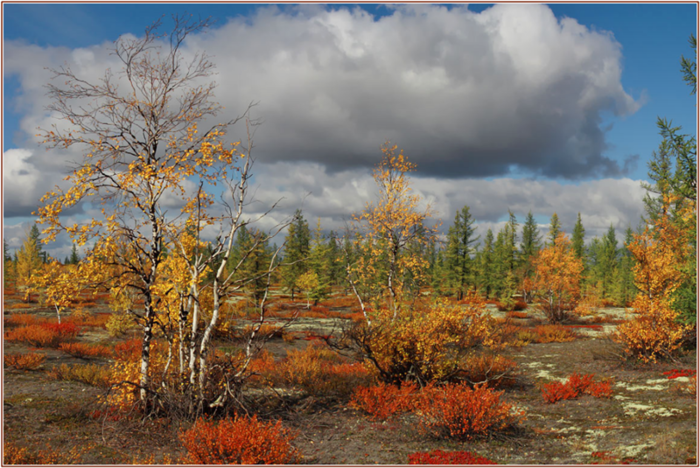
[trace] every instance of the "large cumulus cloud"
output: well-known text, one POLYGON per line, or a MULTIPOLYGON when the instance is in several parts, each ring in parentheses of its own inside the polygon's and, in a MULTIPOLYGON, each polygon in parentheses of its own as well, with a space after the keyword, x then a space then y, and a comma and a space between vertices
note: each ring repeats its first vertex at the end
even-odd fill
MULTIPOLYGON (((634 113, 641 105, 621 87, 622 49, 609 32, 593 31, 568 18, 557 19, 546 5, 498 5, 475 14, 465 6, 410 5, 392 8, 387 16, 375 17, 360 8, 326 8, 315 5, 259 8, 251 17, 232 19, 212 31, 191 36, 184 47, 185 57, 205 49, 217 66, 217 97, 229 118, 256 100, 255 114, 266 121, 257 134, 258 180, 266 182, 257 193, 261 206, 284 195, 281 213, 293 212, 293 203, 302 202, 309 218, 320 216, 329 228, 340 228, 350 212, 358 211, 373 191, 369 169, 379 160, 379 146, 387 139, 400 145, 418 166, 416 188, 442 210, 441 217, 449 224, 456 210, 468 203, 481 223, 498 223, 508 207, 523 216, 531 209, 544 217, 556 210, 565 223, 581 210, 588 230, 636 223, 641 210, 641 190, 635 181, 609 179, 623 177, 634 160, 618 161, 606 156, 606 130, 601 123, 606 114, 621 117, 634 113), (533 180, 511 178, 513 174, 537 177, 533 180), (565 179, 582 181, 577 185, 560 183, 565 179), (604 194, 605 202, 595 201, 596 193, 604 194), (594 183, 591 178, 609 178, 594 183)), ((71 163, 82 158, 78 150, 48 151, 38 147, 37 127, 49 128, 57 119, 45 110, 49 103, 44 85, 52 78, 48 70, 65 64, 90 81, 99 81, 107 67, 120 68, 107 43, 81 49, 42 47, 18 41, 4 42, 4 74, 18 79, 20 95, 11 105, 23 116, 20 127, 25 136, 21 147, 3 154, 5 217, 28 216, 44 192, 61 181, 71 163)))

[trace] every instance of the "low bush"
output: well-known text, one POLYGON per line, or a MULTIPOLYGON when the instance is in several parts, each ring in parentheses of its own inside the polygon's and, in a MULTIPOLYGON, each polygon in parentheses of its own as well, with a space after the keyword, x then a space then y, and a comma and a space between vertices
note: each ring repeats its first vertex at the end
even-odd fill
POLYGON ((400 386, 391 384, 379 383, 378 385, 367 387, 358 387, 353 394, 349 406, 353 408, 361 410, 369 414, 371 419, 376 420, 386 420, 395 415, 412 411, 415 409, 417 392, 418 388, 416 384, 411 383, 400 386))
POLYGON ((408 455, 408 464, 429 465, 435 464, 440 465, 485 465, 496 464, 494 461, 466 451, 453 451, 447 452, 440 450, 435 450, 431 452, 419 452, 408 455))
POLYGON ((534 332, 537 336, 535 341, 538 343, 565 342, 573 341, 580 336, 575 331, 570 328, 565 327, 561 325, 555 325, 549 324, 535 327, 534 332))
POLYGON ((560 400, 574 399, 583 394, 588 394, 595 397, 604 398, 608 398, 612 396, 612 392, 611 383, 607 381, 603 382, 594 382, 594 376, 591 374, 582 374, 575 373, 570 376, 566 382, 553 382, 542 387, 542 392, 544 400, 548 403, 555 403, 560 400))
POLYGON ((74 323, 60 323, 45 322, 34 325, 22 326, 6 331, 4 337, 7 342, 21 342, 39 348, 54 348, 58 347, 60 343, 71 340, 77 336, 79 329, 74 323))
POLYGON ((680 369, 682 370, 675 369, 670 370, 662 373, 669 379, 676 379, 680 377, 688 377, 696 375, 697 371, 694 369, 680 369))
POLYGON ((522 311, 526 309, 527 309, 528 305, 526 302, 522 301, 518 300, 520 301, 516 301, 513 306, 513 311, 522 311))
POLYGON ((514 361, 503 356, 491 354, 484 354, 470 358, 467 362, 462 378, 473 384, 484 383, 493 388, 508 386, 515 384, 515 374, 517 370, 517 363, 514 361))
POLYGON ((4 362, 5 366, 20 370, 35 370, 45 361, 46 357, 44 354, 34 353, 27 353, 25 354, 8 354, 4 356, 4 362))
POLYGON ((3 447, 3 465, 71 465, 80 463, 84 453, 93 448, 93 444, 87 444, 66 449, 55 450, 49 447, 37 451, 31 450, 26 447, 21 447, 16 445, 12 442, 4 442, 3 447))
POLYGON ((192 427, 181 434, 181 439, 187 452, 184 462, 188 464, 244 464, 248 465, 263 464, 285 464, 298 463, 301 458, 298 452, 291 444, 294 437, 289 431, 283 428, 280 421, 267 423, 258 420, 256 415, 251 418, 245 416, 235 415, 233 419, 228 418, 217 422, 198 419, 192 427))
POLYGON ((48 322, 48 319, 31 314, 27 313, 14 313, 16 314, 11 314, 4 318, 4 323, 6 327, 15 327, 22 326, 37 325, 48 322))
POLYGON ((61 364, 60 366, 55 367, 47 373, 48 377, 55 380, 66 381, 72 381, 81 382, 92 386, 101 387, 109 387, 111 382, 111 370, 107 367, 94 364, 74 365, 61 364))
POLYGON ((284 360, 268 372, 269 379, 275 383, 299 388, 311 395, 317 396, 328 395, 348 395, 359 385, 368 385, 374 378, 363 363, 355 362, 349 362, 322 344, 313 341, 303 350, 290 350, 284 360))
POLYGON ((113 352, 111 348, 101 345, 82 343, 61 343, 58 348, 60 350, 74 357, 85 359, 93 357, 103 357, 108 358, 113 356, 113 352))
POLYGON ((416 411, 419 418, 421 428, 427 433, 439 438, 452 438, 462 440, 470 440, 474 438, 488 436, 506 429, 516 424, 522 418, 522 413, 514 413, 512 405, 500 400, 503 392, 491 389, 484 385, 478 385, 473 388, 465 384, 449 384, 442 386, 436 386, 431 384, 423 389, 418 400, 416 411))
POLYGON ((518 312, 514 311, 512 312, 508 312, 507 315, 508 318, 514 318, 523 319, 528 318, 528 314, 524 312, 518 312))

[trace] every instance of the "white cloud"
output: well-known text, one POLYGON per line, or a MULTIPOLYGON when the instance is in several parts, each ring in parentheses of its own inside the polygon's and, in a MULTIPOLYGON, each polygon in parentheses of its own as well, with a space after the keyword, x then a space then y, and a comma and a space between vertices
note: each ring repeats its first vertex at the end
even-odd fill
MULTIPOLYGON (((186 59, 205 49, 217 66, 217 98, 226 110, 220 119, 233 117, 252 101, 261 102, 253 111, 266 122, 256 134, 260 204, 250 207, 259 212, 283 196, 279 214, 265 222, 277 222, 302 205, 310 220, 320 216, 326 229, 341 229, 351 213, 360 211, 375 189, 368 170, 378 161, 380 145, 388 139, 398 144, 419 167, 414 187, 439 210, 447 226, 458 208, 467 203, 481 223, 496 223, 509 207, 523 220, 527 210, 548 218, 554 210, 571 227, 580 210, 588 233, 598 233, 612 223, 621 228, 638 223, 643 192, 636 181, 612 178, 569 185, 548 180, 507 179, 512 169, 540 177, 579 179, 623 176, 626 164, 606 158, 605 130, 600 125, 605 113, 624 116, 635 112, 640 105, 621 87, 622 49, 610 33, 589 30, 572 19, 557 19, 546 5, 498 4, 478 14, 464 6, 410 5, 395 7, 388 16, 376 18, 361 9, 336 8, 330 11, 319 5, 259 8, 253 17, 231 19, 220 28, 190 37, 183 52, 186 59), (500 177, 490 181, 477 179, 484 176, 500 177)), ((98 81, 110 66, 118 76, 118 63, 106 44, 73 50, 5 41, 5 76, 17 76, 21 93, 15 104, 24 115, 20 126, 27 136, 23 148, 5 152, 5 217, 27 216, 43 193, 62 179, 68 162, 82 159, 79 149, 46 151, 37 147, 36 128, 62 124, 44 110, 49 103, 45 87, 51 75, 44 67, 55 68, 65 63, 89 81, 98 81)), ((177 207, 178 201, 169 196, 168 203, 177 207)))

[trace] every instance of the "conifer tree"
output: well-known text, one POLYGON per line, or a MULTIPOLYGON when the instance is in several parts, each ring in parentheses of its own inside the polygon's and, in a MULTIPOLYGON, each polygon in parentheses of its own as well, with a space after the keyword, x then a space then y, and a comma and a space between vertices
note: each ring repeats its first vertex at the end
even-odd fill
POLYGON ((308 224, 299 208, 295 213, 293 222, 289 226, 285 242, 285 252, 284 265, 282 269, 282 281, 284 286, 291 294, 293 300, 295 292, 299 290, 296 284, 297 279, 308 270, 307 260, 310 250, 310 240, 311 236, 308 224))
POLYGON ((313 272, 316 278, 316 282, 310 289, 309 297, 314 300, 314 305, 329 296, 330 290, 332 261, 329 256, 329 245, 325 240, 321 228, 320 218, 319 218, 311 240, 310 251, 308 260, 309 272, 313 272))
POLYGON ((455 217, 454 224, 449 228, 448 235, 448 242, 446 254, 447 270, 447 279, 451 288, 456 294, 458 300, 461 300, 468 286, 472 281, 473 274, 472 245, 478 240, 478 236, 474 238, 475 227, 473 226, 475 222, 469 211, 469 206, 465 205, 462 210, 457 212, 455 217))
POLYGON ((581 213, 579 211, 577 218, 576 224, 575 224, 572 236, 572 246, 574 253, 577 258, 582 260, 584 255, 584 246, 585 230, 582 223, 581 217, 581 213))
POLYGON ((561 225, 558 216, 556 212, 551 216, 550 227, 548 234, 548 240, 549 238, 548 246, 553 246, 555 243, 555 241, 561 232, 561 225))
POLYGON ((528 280, 532 279, 534 271, 533 262, 541 248, 541 238, 537 224, 531 211, 527 215, 522 231, 521 254, 521 260, 520 277, 523 282, 523 299, 528 302, 532 300, 528 286, 528 280))
POLYGON ((494 262, 495 257, 494 248, 494 236, 492 230, 488 229, 484 240, 484 244, 480 255, 479 282, 479 286, 482 292, 485 297, 493 297, 494 291, 494 279, 495 275, 494 262))
POLYGON ((77 265, 79 263, 80 259, 80 258, 77 252, 77 248, 75 243, 73 243, 70 258, 68 259, 68 263, 73 265, 77 265))

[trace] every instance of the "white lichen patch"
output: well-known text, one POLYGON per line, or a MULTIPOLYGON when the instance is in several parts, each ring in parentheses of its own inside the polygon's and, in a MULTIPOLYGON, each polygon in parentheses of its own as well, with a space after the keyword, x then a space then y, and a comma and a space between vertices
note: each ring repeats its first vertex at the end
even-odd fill
POLYGON ((638 403, 630 402, 622 404, 625 414, 632 416, 640 413, 644 416, 650 417, 653 416, 668 417, 681 411, 673 408, 655 407, 638 403))
POLYGON ((656 391, 666 390, 667 385, 634 385, 628 384, 624 382, 617 382, 614 386, 623 388, 629 391, 641 391, 645 390, 656 391))
POLYGON ((646 384, 650 385, 667 384, 670 382, 669 380, 664 378, 665 379, 650 379, 646 380, 646 384))
POLYGON ((548 371, 543 369, 544 370, 539 370, 535 375, 536 378, 544 379, 552 381, 566 382, 569 378, 560 378, 555 376, 548 371))
POLYGON ((652 442, 647 444, 643 444, 626 446, 619 448, 619 458, 635 458, 645 449, 653 447, 654 445, 652 442))
POLYGON ((632 398, 620 395, 614 395, 613 398, 617 400, 628 400, 632 398))

